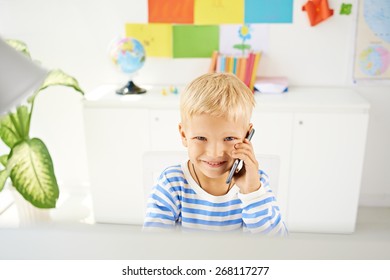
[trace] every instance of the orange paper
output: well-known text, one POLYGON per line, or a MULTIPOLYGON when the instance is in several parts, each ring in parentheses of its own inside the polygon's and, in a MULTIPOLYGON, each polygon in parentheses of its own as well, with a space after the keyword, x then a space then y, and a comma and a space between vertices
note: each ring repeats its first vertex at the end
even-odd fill
POLYGON ((181 23, 192 24, 194 21, 194 0, 148 0, 148 9, 149 23, 181 23))
POLYGON ((333 10, 329 8, 328 1, 326 0, 309 0, 302 8, 302 10, 307 12, 311 27, 312 26, 314 26, 328 18, 333 15, 333 10))

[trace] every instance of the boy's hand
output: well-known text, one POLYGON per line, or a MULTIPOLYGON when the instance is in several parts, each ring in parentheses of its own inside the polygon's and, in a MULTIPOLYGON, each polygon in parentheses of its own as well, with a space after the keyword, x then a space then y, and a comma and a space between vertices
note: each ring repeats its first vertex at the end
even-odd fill
POLYGON ((261 187, 260 176, 258 172, 258 167, 259 165, 255 157, 252 144, 248 139, 244 139, 243 143, 238 143, 234 145, 235 150, 232 151, 232 158, 239 159, 243 160, 243 166, 241 170, 233 176, 236 184, 240 189, 241 193, 245 194, 253 192, 257 190, 261 187))

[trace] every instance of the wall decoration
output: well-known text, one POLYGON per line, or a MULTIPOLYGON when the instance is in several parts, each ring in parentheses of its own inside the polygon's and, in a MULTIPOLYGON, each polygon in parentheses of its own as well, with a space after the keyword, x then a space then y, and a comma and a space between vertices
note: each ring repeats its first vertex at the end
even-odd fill
POLYGON ((359 10, 357 24, 356 38, 354 60, 353 78, 355 82, 359 80, 369 80, 373 81, 386 80, 390 80, 390 2, 387 0, 364 0, 359 2, 359 10))
POLYGON ((268 42, 269 26, 264 24, 246 24, 242 25, 220 25, 220 39, 219 50, 221 53, 233 55, 246 54, 251 50, 256 51, 260 51, 264 52, 268 50, 268 42))
POLYGON ((219 26, 215 25, 173 25, 173 58, 198 57, 211 57, 214 50, 218 50, 219 46, 219 26))
POLYGON ((194 17, 194 24, 228 24, 243 23, 244 17, 244 0, 195 0, 194 17))
POLYGON ((172 57, 176 58, 189 57, 211 57, 214 50, 231 55, 242 54, 251 51, 266 52, 268 47, 268 28, 262 23, 292 23, 293 0, 148 0, 148 23, 129 23, 125 25, 126 36, 133 37, 141 42, 144 46, 148 57, 172 57))
POLYGON ((126 24, 125 29, 125 34, 129 37, 133 37, 141 42, 145 49, 147 57, 172 57, 172 24, 126 24))
POLYGON ((333 10, 329 8, 328 1, 326 0, 310 0, 306 2, 302 8, 302 10, 307 12, 308 18, 311 26, 314 26, 322 22, 332 16, 334 11, 333 10))
POLYGON ((150 23, 181 23, 192 24, 194 21, 194 0, 148 0, 148 17, 150 23))
POLYGON ((340 15, 350 15, 352 11, 352 4, 348 3, 350 4, 346 3, 342 3, 340 9, 340 15))
POLYGON ((245 23, 292 23, 293 5, 293 0, 245 0, 245 23))

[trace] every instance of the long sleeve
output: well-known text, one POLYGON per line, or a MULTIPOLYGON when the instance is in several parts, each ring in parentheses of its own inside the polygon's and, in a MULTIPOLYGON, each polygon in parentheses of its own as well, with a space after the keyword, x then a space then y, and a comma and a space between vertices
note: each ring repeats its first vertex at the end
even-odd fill
POLYGON ((249 194, 243 194, 239 193, 238 196, 242 202, 242 215, 244 230, 253 233, 257 233, 276 236, 283 236, 287 235, 287 229, 281 217, 280 210, 275 197, 269 185, 268 175, 260 171, 261 178, 260 178, 262 186, 259 190, 249 194))
POLYGON ((239 230, 241 227, 244 232, 260 233, 270 235, 278 235, 283 236, 287 234, 287 230, 281 218, 280 211, 275 198, 269 185, 269 181, 267 175, 260 171, 261 188, 259 190, 249 194, 241 194, 238 187, 234 186, 228 194, 221 196, 215 196, 211 195, 198 186, 191 176, 188 169, 186 169, 186 164, 169 167, 162 172, 148 199, 146 214, 144 221, 144 230, 160 230, 175 229, 180 225, 180 229, 197 230, 226 231, 239 230))
POLYGON ((175 176, 175 173, 182 172, 174 167, 165 170, 160 176, 157 183, 154 187, 148 199, 146 213, 144 221, 144 229, 149 228, 174 228, 176 224, 181 221, 180 188, 175 187, 176 183, 182 180, 180 176, 175 176))

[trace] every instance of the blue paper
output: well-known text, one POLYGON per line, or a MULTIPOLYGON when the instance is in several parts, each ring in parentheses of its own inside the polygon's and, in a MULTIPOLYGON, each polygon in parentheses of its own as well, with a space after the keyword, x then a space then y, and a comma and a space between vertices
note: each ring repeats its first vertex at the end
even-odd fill
POLYGON ((293 7, 293 0, 245 0, 245 23, 292 23, 293 7))

